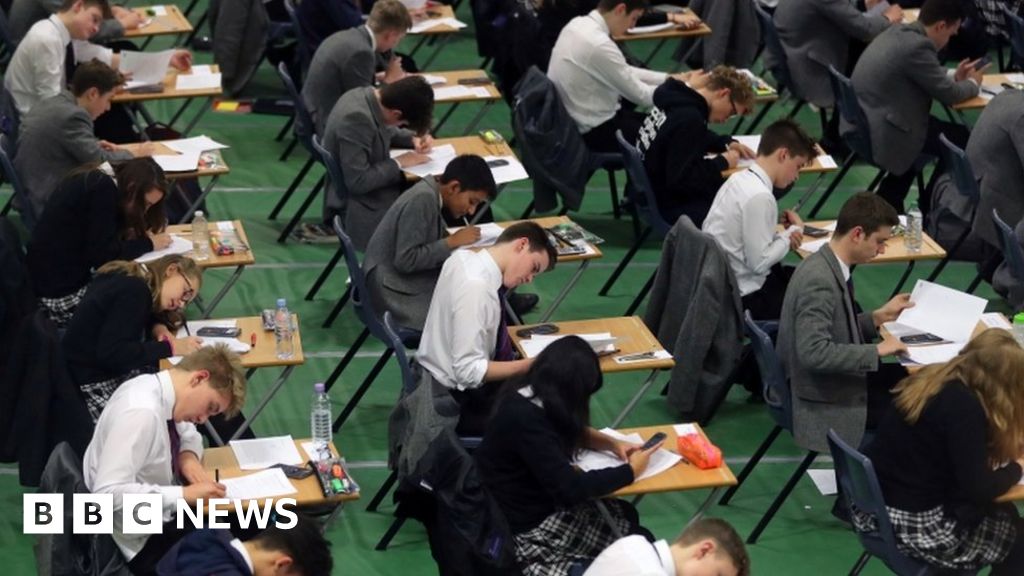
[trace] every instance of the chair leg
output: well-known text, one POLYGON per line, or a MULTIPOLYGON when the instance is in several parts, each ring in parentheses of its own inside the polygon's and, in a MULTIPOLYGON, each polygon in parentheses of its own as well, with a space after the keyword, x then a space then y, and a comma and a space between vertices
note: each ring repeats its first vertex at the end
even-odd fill
POLYGON ((305 300, 310 301, 314 298, 317 293, 334 269, 338 262, 342 257, 344 253, 342 248, 339 247, 305 296, 305 300))
POLYGON ((746 132, 753 133, 766 116, 768 112, 774 105, 776 101, 770 101, 764 105, 753 120, 751 124, 746 127, 746 132))
POLYGON ((840 183, 852 167, 855 161, 856 157, 855 153, 851 152, 847 157, 837 174, 814 206, 809 214, 809 218, 813 219, 824 205, 827 200, 836 189, 840 183))
POLYGON ((876 175, 869 185, 867 190, 871 192, 875 192, 883 179, 888 174, 884 169, 880 169, 876 175))
POLYGON ((777 496, 746 541, 749 544, 755 544, 763 531, 792 491, 797 483, 809 467, 816 457, 818 453, 814 451, 808 451, 808 453, 788 481, 781 492, 777 496))
POLYGON ((391 525, 381 539, 375 546, 375 550, 380 551, 386 550, 391 541, 401 528, 406 520, 406 516, 397 516, 391 525))
POLYGON ((336 419, 332 427, 333 432, 337 433, 354 410, 387 362, 394 353, 394 349, 388 348, 381 356, 355 392, 343 408, 342 411, 336 419))
POLYGON ((298 225, 308 208, 324 186, 326 175, 322 175, 315 185, 311 190, 295 214, 278 237, 278 243, 285 243, 293 230, 298 225))
POLYGON ((325 320, 322 326, 324 328, 329 328, 333 323, 349 299, 351 295, 352 290, 351 286, 348 286, 342 296, 338 300, 325 320))
POLYGON ((365 328, 353 343, 337 366, 325 382, 325 391, 329 391, 337 379, 354 357, 359 349, 370 335, 369 329, 365 328))
POLYGON ((279 162, 285 162, 290 156, 296 147, 298 143, 298 138, 293 137, 279 158, 279 162))
POLYGON ((930 282, 934 282, 936 278, 937 278, 956 252, 961 246, 971 231, 972 229, 968 228, 963 231, 947 254, 939 263, 927 279, 930 282))
POLYGON ((657 268, 655 270, 625 312, 624 316, 631 317, 648 294, 652 287, 657 274, 657 268))
POLYGON ((386 479, 377 492, 368 504, 366 508, 367 512, 375 512, 383 500, 397 481, 397 471, 393 470, 386 479))
POLYGON ((801 100, 797 102, 795 106, 791 109, 787 117, 791 119, 794 118, 807 102, 801 100))
POLYGON ((648 236, 652 233, 653 229, 648 226, 634 244, 613 272, 611 276, 599 292, 599 295, 606 296, 608 292, 634 256, 648 236))
POLYGON ((621 213, 615 173, 613 169, 607 169, 611 199, 613 215, 616 220, 620 219, 621 213))
POLYGON ((315 161, 311 156, 300 170, 291 183, 272 210, 268 217, 269 220, 275 220, 294 192, 301 183, 313 165, 315 161))
POLYGON ((535 203, 532 199, 520 217, 521 221, 522 220, 528 219, 530 215, 533 211, 535 206, 535 203))
POLYGON ((10 196, 0 212, 0 216, 5 216, 9 214, 12 209, 13 205, 13 200, 16 195, 12 192, 11 196, 10 196))
POLYGON ((979 272, 975 277, 967 288, 965 293, 971 294, 975 291, 980 284, 983 278, 979 272))
POLYGON ((737 484, 729 488, 718 502, 719 505, 727 505, 731 499, 767 451, 783 430, 781 426, 775 425, 773 429, 763 441, 744 467, 737 478, 737 484))
POLYGON ((279 131, 274 140, 280 143, 284 138, 293 125, 294 121, 294 116, 289 116, 286 122, 279 131))
POLYGON ((865 550, 859 558, 851 570, 848 576, 857 576, 861 573, 863 569, 871 559, 871 554, 865 550))

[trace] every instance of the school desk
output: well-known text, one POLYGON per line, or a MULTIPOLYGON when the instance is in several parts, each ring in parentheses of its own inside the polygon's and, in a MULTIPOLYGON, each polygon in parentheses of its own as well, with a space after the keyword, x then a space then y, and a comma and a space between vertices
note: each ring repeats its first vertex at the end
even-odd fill
POLYGON ((1021 75, 995 74, 984 74, 983 76, 981 89, 978 96, 963 101, 953 105, 951 108, 956 111, 965 125, 967 124, 962 111, 969 110, 979 110, 985 108, 993 96, 996 95, 985 90, 1003 90, 1002 83, 1009 82, 1011 77, 1021 75))
MULTIPOLYGON (((215 296, 207 302, 200 302, 197 297, 196 303, 202 313, 202 318, 209 318, 214 309, 238 280, 247 265, 255 264, 255 259, 253 251, 244 229, 243 223, 239 220, 232 221, 235 233, 240 243, 249 248, 245 250, 238 250, 232 255, 218 255, 214 253, 212 247, 209 259, 197 261, 200 268, 204 270, 212 268, 235 268, 233 273, 215 296)), ((192 224, 175 224, 167 227, 167 233, 185 237, 191 238, 192 224)), ((211 220, 208 224, 211 234, 219 231, 218 222, 211 220)))
POLYGON ((472 133, 483 117, 493 104, 501 99, 502 95, 485 70, 479 69, 470 69, 443 72, 425 71, 423 75, 445 78, 445 83, 431 85, 436 89, 460 86, 459 81, 470 79, 486 79, 488 83, 467 85, 469 89, 482 88, 487 91, 487 96, 467 95, 435 99, 435 104, 450 104, 445 113, 433 128, 431 134, 436 136, 457 108, 463 103, 481 103, 480 108, 463 132, 463 136, 472 133))
MULTIPOLYGON (((971 337, 973 339, 983 332, 989 329, 1000 329, 996 327, 988 325, 983 321, 979 321, 974 330, 971 337)), ((925 365, 915 364, 904 365, 904 367, 908 373, 913 373, 922 369, 925 365)), ((879 335, 882 339, 891 337, 888 330, 883 326, 879 328, 879 335)), ((1004 315, 1003 319, 1009 327, 1010 321, 1004 315)))
MULTIPOLYGON (((187 73, 182 73, 171 68, 165 76, 163 83, 163 91, 158 93, 132 93, 124 90, 113 97, 112 102, 126 104, 133 110, 133 119, 142 134, 146 134, 139 116, 149 125, 156 123, 155 119, 143 105, 148 102, 177 99, 185 100, 173 115, 167 125, 172 127, 184 113, 194 99, 201 99, 199 109, 181 132, 183 136, 187 135, 210 108, 214 98, 222 95, 223 91, 220 85, 211 88, 189 89, 178 89, 176 84, 178 75, 187 73)), ((211 73, 220 73, 219 68, 216 64, 209 66, 211 73)))
POLYGON ((144 51, 149 43, 157 36, 190 34, 194 28, 176 4, 145 6, 133 9, 147 24, 136 29, 125 31, 124 38, 131 39, 145 38, 144 42, 140 48, 144 51), (165 12, 162 14, 154 14, 161 9, 165 12))
MULTIPOLYGON (((596 333, 608 333, 617 338, 615 345, 616 353, 599 357, 600 371, 605 374, 650 370, 650 374, 636 393, 611 423, 610 427, 615 428, 626 418, 653 383, 659 371, 673 368, 676 362, 672 357, 647 359, 625 363, 615 362, 616 357, 639 353, 662 351, 665 349, 638 316, 631 316, 560 322, 553 323, 559 328, 558 335, 596 333)), ((512 342, 520 354, 526 357, 517 332, 532 325, 508 326, 512 342)))
MULTIPOLYGON (((666 42, 671 39, 698 38, 711 35, 713 30, 705 23, 701 21, 698 26, 688 29, 683 29, 679 25, 659 31, 633 34, 628 32, 612 37, 615 42, 621 44, 645 40, 657 40, 656 46, 642 62, 646 67, 661 50, 666 42)), ((693 46, 679 61, 684 63, 700 43, 695 42, 693 46)), ((694 14, 688 7, 681 13, 688 14, 694 14)))
MULTIPOLYGON (((230 167, 224 162, 220 149, 203 153, 197 170, 180 172, 166 172, 167 179, 172 182, 189 178, 209 177, 210 179, 197 198, 193 201, 190 201, 179 187, 175 187, 189 206, 178 223, 185 223, 190 222, 194 213, 210 193, 221 176, 230 172, 230 167)), ((136 152, 149 146, 152 155, 174 155, 179 154, 160 142, 150 142, 146 143, 135 143, 120 145, 126 149, 136 152)))
MULTIPOLYGON (((441 24, 421 31, 411 32, 407 36, 417 38, 416 43, 409 54, 412 58, 428 41, 435 46, 428 58, 417 66, 422 70, 427 70, 448 42, 457 35, 460 29, 446 24, 441 24)), ((456 18, 453 7, 448 5, 428 5, 425 19, 456 18)), ((421 21, 417 20, 413 21, 414 27, 421 21)))

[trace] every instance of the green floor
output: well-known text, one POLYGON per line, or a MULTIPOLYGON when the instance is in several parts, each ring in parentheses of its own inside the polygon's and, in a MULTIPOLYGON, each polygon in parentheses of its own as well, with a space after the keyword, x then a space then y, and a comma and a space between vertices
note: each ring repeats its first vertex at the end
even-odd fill
MULTIPOLYGON (((233 147, 223 153, 233 172, 223 178, 207 203, 211 219, 243 219, 258 264, 248 268, 217 310, 216 317, 252 315, 284 296, 300 318, 305 361, 253 426, 258 435, 309 435, 308 412, 312 383, 325 379, 361 329, 350 309, 343 312, 331 330, 319 326, 343 288, 344 274, 339 270, 312 303, 302 297, 333 252, 334 246, 279 245, 275 240, 284 223, 267 221, 267 214, 307 157, 300 149, 286 163, 277 160, 285 145, 272 140, 284 121, 281 117, 208 113, 192 135, 206 134, 233 147)), ((861 552, 855 537, 828 514, 833 499, 821 496, 805 476, 751 552, 756 573, 768 575, 845 574, 861 552)), ((606 240, 603 259, 592 264, 553 319, 562 320, 621 315, 658 260, 659 242, 649 242, 607 298, 596 293, 633 240, 630 223, 612 218, 605 178, 597 175, 581 210, 571 217, 606 240)), ((409 522, 385 553, 372 548, 390 522, 391 504, 369 514, 358 501, 344 510, 327 534, 333 546, 337 574, 436 574, 422 527, 409 522)), ((336 439, 369 497, 386 475, 386 420, 399 389, 398 369, 391 362, 336 439)), ((713 506, 709 514, 730 520, 744 536, 751 530, 803 455, 787 437, 782 437, 728 507, 713 506)), ((706 430, 737 474, 772 426, 764 407, 746 402, 746 392, 736 389, 706 430)), ((21 534, 21 494, 15 466, 0 468, 0 557, 12 575, 34 573, 32 539, 21 534)), ((707 494, 702 492, 652 495, 639 504, 642 522, 661 538, 673 538, 707 494)), ((611 375, 594 402, 593 423, 599 427, 608 423, 640 384, 643 375, 611 375)), ((877 306, 887 298, 904 267, 895 265, 858 267, 857 292, 864 306, 877 306)), ((458 15, 471 25, 449 44, 431 68, 438 70, 479 67, 467 1, 458 15)), ((331 394, 338 409, 373 364, 381 347, 376 341, 364 347, 331 394)), ((662 398, 653 393, 639 403, 625 425, 663 424, 676 421, 662 398)), ((497 220, 518 217, 532 195, 527 181, 506 186, 494 209, 497 220)), ((538 278, 533 288, 549 303, 576 268, 565 266, 538 278)), ((843 198, 868 183, 874 172, 857 168, 820 216, 833 218, 843 198)), ((259 95, 279 94, 282 90, 270 66, 264 63, 250 91, 259 95)), ((502 102, 490 110, 480 127, 495 128, 510 138, 509 110, 502 102)), ((974 275, 970 265, 955 263, 940 278, 944 283, 962 289, 974 275)), ((477 109, 467 104, 457 112, 440 136, 458 135, 477 109)), ((261 397, 277 374, 264 368, 251 379, 250 403, 261 397)), ((203 293, 210 295, 228 278, 228 271, 211 271, 207 273, 203 293)), ((977 293, 993 300, 990 309, 1005 310, 1006 306, 985 284, 977 293)), ((812 180, 806 177, 781 204, 791 205, 812 180)), ((817 115, 806 110, 798 118, 817 134, 817 115)), ((668 47, 655 59, 654 68, 668 68, 668 47)), ((928 274, 934 265, 919 265, 910 281, 928 274)), ((166 121, 171 106, 155 106, 150 109, 166 121)), ((863 573, 888 573, 876 560, 863 573)), ((633 51, 644 57, 654 45, 638 45, 633 51)), ((299 203, 297 197, 283 213, 285 222, 299 203)), ((784 106, 769 113, 772 119, 789 109, 784 106)), ((196 61, 209 62, 210 53, 200 53, 196 61)), ((307 187, 320 175, 319 167, 309 177, 307 187)), ((166 40, 154 43, 158 48, 169 44, 166 40)), ((823 459, 815 467, 830 467, 823 459)))

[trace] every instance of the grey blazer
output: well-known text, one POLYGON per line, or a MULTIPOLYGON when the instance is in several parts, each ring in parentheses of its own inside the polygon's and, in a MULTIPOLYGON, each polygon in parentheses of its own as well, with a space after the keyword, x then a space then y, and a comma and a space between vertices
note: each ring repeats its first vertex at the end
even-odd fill
POLYGON ((780 318, 777 346, 778 354, 789 379, 793 406, 793 430, 796 443, 804 449, 828 452, 826 437, 829 428, 834 428, 851 445, 859 445, 866 424, 867 408, 867 373, 878 370, 879 360, 876 347, 870 342, 878 336, 869 311, 857 315, 846 297, 847 289, 839 262, 830 247, 826 245, 803 261, 794 272, 785 296, 780 318))
MULTIPOLYGON (((896 175, 902 175, 908 171, 923 149, 928 127, 932 98, 948 106, 978 95, 979 87, 970 80, 955 82, 938 60, 936 46, 926 35, 922 24, 916 22, 891 27, 879 35, 866 49, 858 61, 852 76, 852 81, 869 124, 875 164, 896 175)), ((840 130, 845 133, 851 129, 844 121, 840 130)))
POLYGON ((858 10, 850 0, 786 0, 779 3, 774 15, 774 21, 786 53, 790 73, 799 93, 816 106, 830 108, 835 104, 828 69, 829 64, 841 71, 846 70, 850 38, 867 43, 889 26, 888 19, 880 15, 872 16, 858 10))
POLYGON ((444 262, 452 252, 446 241, 447 231, 443 217, 437 182, 432 176, 422 180, 401 195, 387 211, 371 238, 367 247, 363 264, 369 295, 377 313, 381 315, 389 309, 398 325, 422 331, 437 280, 444 262))
POLYGON ((125 160, 132 158, 132 154, 125 151, 109 151, 103 150, 94 134, 93 121, 86 110, 78 105, 71 93, 64 91, 57 95, 42 101, 21 119, 20 135, 14 160, 14 166, 37 214, 41 214, 47 200, 67 173, 84 164, 102 161, 125 160))
MULTIPOLYGON (((302 90, 302 97, 313 119, 316 133, 322 135, 327 118, 340 97, 350 90, 359 87, 374 86, 374 74, 379 68, 383 57, 374 51, 369 30, 365 25, 334 33, 322 42, 313 57, 302 90)), ((390 58, 390 51, 386 56, 390 58)))
POLYGON ((973 234, 998 250, 1000 245, 997 232, 991 216, 993 208, 997 209, 1001 218, 1013 227, 1024 217, 1024 133, 1024 90, 1006 90, 991 100, 981 114, 970 136, 966 150, 969 161, 980 186, 980 200, 973 224, 973 234))
POLYGON ((262 0, 211 0, 209 6, 210 27, 212 31, 214 60, 218 65, 222 74, 222 86, 227 93, 233 96, 239 94, 248 83, 262 61, 269 31, 270 22, 262 0))
POLYGON ((346 229, 357 249, 364 251, 377 225, 402 191, 405 176, 397 162, 389 158, 391 146, 412 148, 412 132, 384 125, 381 107, 372 86, 350 91, 341 97, 328 117, 323 140, 325 148, 334 152, 342 170, 346 191, 345 197, 328 190, 328 205, 345 214, 344 220, 346 229))
MULTIPOLYGON (((63 4, 63 0, 12 0, 8 16, 8 27, 13 41, 19 42, 36 22, 47 18, 52 14, 57 12, 63 4)), ((89 40, 95 43, 101 43, 122 38, 125 32, 124 28, 116 18, 102 20, 98 33, 89 40)))

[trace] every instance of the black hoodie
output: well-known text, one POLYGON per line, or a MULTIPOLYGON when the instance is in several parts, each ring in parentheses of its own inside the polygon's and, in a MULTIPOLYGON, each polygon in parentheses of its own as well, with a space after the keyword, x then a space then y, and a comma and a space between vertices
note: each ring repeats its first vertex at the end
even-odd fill
POLYGON ((721 156, 705 159, 706 154, 723 152, 732 140, 729 136, 719 135, 707 128, 710 110, 705 98, 682 82, 670 78, 654 91, 652 108, 638 134, 637 147, 643 157, 646 170, 662 216, 672 225, 682 213, 688 215, 697 227, 701 226, 717 192, 724 180, 720 173, 728 168, 728 161, 721 156))

